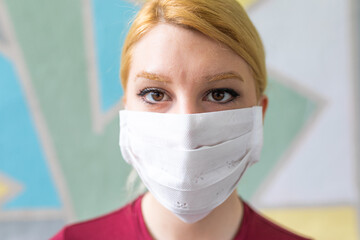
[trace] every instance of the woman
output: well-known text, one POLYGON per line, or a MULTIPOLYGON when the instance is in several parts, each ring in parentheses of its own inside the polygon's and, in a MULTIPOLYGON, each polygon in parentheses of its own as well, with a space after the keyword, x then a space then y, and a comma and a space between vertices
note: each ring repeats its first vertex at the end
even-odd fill
POLYGON ((124 159, 135 168, 149 191, 118 211, 96 219, 66 227, 54 239, 248 239, 304 239, 270 222, 259 215, 237 196, 236 185, 247 168, 258 160, 262 142, 262 122, 267 108, 268 100, 264 93, 266 85, 266 73, 264 52, 260 37, 243 9, 236 0, 149 0, 144 5, 134 21, 124 44, 121 66, 121 74, 122 84, 125 91, 124 102, 126 110, 120 111, 120 146, 124 159))

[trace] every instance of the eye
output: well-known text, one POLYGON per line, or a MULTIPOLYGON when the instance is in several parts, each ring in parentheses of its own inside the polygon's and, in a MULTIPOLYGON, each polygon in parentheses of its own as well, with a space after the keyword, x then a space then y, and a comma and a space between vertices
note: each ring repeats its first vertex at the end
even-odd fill
POLYGON ((167 101, 171 100, 167 93, 163 90, 158 88, 146 88, 142 90, 137 94, 137 95, 141 97, 146 103, 154 104, 158 102, 167 101))
POLYGON ((226 103, 233 101, 235 98, 239 96, 239 95, 237 92, 232 89, 224 88, 220 88, 218 89, 212 89, 206 92, 204 99, 206 101, 214 102, 223 104, 226 103))

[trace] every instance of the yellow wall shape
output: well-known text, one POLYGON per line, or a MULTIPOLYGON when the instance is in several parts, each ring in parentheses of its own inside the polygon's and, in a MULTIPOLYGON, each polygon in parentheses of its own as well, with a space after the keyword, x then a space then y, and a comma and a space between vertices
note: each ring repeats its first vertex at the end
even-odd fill
POLYGON ((0 200, 6 196, 4 195, 7 195, 9 191, 8 186, 5 184, 1 182, 0 183, 0 200))
POLYGON ((253 4, 254 3, 258 1, 259 0, 238 0, 238 3, 239 1, 242 5, 243 6, 246 8, 247 8, 253 4))
POLYGON ((308 208, 304 208, 273 210, 263 210, 262 213, 269 218, 291 230, 292 229, 298 234, 311 237, 312 239, 321 240, 337 240, 341 239, 352 240, 358 240, 357 222, 356 211, 356 207, 345 206, 341 207, 308 208))

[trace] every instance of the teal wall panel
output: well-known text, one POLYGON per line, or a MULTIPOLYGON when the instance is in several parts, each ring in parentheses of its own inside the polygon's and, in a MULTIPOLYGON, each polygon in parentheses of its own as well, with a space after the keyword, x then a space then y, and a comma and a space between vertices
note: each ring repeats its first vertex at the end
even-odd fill
POLYGON ((20 194, 16 197, 2 206, 3 210, 15 210, 27 208, 60 208, 61 203, 48 167, 45 160, 41 144, 38 138, 31 114, 30 114, 24 94, 21 87, 16 70, 10 60, 0 53, 0 70, 1 74, 0 87, 0 172, 10 176, 22 184, 23 188, 20 194))

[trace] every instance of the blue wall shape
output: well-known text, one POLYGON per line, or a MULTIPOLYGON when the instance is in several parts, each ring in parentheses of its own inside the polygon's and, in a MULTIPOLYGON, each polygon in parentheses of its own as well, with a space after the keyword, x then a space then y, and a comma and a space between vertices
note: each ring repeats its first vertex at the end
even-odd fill
POLYGON ((120 82, 119 72, 120 60, 122 46, 132 20, 139 9, 138 7, 133 4, 126 1, 118 0, 92 0, 94 25, 96 51, 98 68, 98 72, 100 84, 101 108, 103 112, 111 108, 115 103, 119 101, 123 94, 123 91, 120 82))
POLYGON ((3 210, 23 209, 44 208, 60 208, 61 204, 53 182, 35 129, 34 124, 21 88, 17 74, 11 62, 0 53, 0 149, 0 172, 14 179, 23 185, 24 189, 19 195, 2 206, 3 210))

